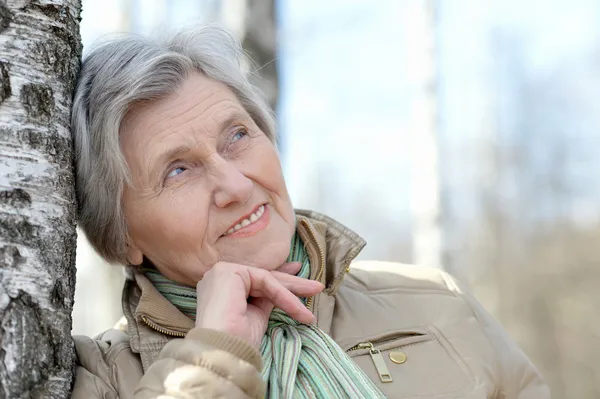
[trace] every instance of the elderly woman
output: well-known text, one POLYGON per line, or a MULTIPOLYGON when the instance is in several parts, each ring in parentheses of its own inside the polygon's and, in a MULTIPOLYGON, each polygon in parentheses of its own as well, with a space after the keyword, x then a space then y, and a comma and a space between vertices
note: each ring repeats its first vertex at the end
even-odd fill
POLYGON ((81 227, 98 253, 109 262, 124 264, 130 273, 121 297, 127 325, 96 338, 75 337, 78 362, 73 398, 397 398, 498 398, 545 399, 550 395, 534 366, 494 320, 454 279, 442 271, 390 263, 353 261, 366 243, 356 234, 334 220, 314 212, 294 210, 287 191, 276 146, 276 131, 272 113, 243 71, 243 53, 236 39, 218 28, 186 29, 161 42, 133 35, 111 41, 92 51, 82 66, 72 111, 72 126, 77 156, 77 188, 81 227))

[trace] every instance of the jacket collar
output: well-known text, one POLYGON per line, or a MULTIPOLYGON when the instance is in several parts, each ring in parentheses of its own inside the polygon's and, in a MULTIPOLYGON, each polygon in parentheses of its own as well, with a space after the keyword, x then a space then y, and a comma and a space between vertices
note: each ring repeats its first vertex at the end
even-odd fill
POLYGON ((318 267, 312 267, 311 279, 318 279, 326 286, 325 292, 330 295, 335 294, 352 261, 360 252, 366 244, 365 240, 348 228, 331 218, 313 211, 303 210, 296 210, 297 224, 297 230, 308 249, 314 246, 318 253, 319 247, 322 251, 323 259, 311 259, 311 265, 318 265, 321 261, 325 262, 323 275, 318 276, 318 267))
MULTIPOLYGON (((320 280, 326 287, 324 292, 314 297, 309 307, 317 317, 317 324, 325 333, 330 333, 336 292, 352 261, 367 243, 351 230, 331 218, 313 211, 296 210, 297 230, 305 245, 311 262, 311 279, 320 280)), ((182 313, 158 292, 149 280, 142 273, 134 273, 133 278, 126 281, 123 291, 122 303, 132 350, 140 354, 144 371, 150 366, 168 340, 175 337, 184 337, 187 332, 194 327, 194 322, 182 313)))

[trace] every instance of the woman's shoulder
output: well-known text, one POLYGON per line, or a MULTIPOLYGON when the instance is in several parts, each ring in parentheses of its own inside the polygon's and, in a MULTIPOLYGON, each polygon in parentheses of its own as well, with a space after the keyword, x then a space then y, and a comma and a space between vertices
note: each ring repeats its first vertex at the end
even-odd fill
MULTIPOLYGON (((77 358, 78 367, 75 388, 88 392, 91 385, 102 391, 119 393, 122 389, 135 386, 143 374, 141 362, 138 355, 131 350, 129 337, 126 332, 118 329, 110 329, 93 338, 87 336, 77 335, 73 337, 77 358)), ((98 397, 106 397, 101 395, 98 397)))
POLYGON ((91 365, 96 365, 98 360, 102 359, 106 361, 113 359, 119 355, 124 351, 129 353, 131 350, 128 335, 123 331, 116 329, 110 329, 92 338, 87 336, 79 335, 72 336, 75 347, 77 358, 80 364, 84 366, 91 361, 91 365))
POLYGON ((451 294, 457 291, 457 283, 449 274, 442 270, 437 268, 392 262, 382 261, 354 261, 351 265, 347 274, 344 279, 345 285, 349 285, 353 288, 362 291, 399 290, 410 290, 436 292, 442 294, 451 294))
POLYGON ((129 337, 126 332, 118 329, 110 329, 100 334, 93 338, 81 335, 76 335, 72 336, 75 347, 77 357, 78 365, 96 374, 101 374, 109 370, 115 363, 124 361, 129 364, 136 364, 131 360, 136 360, 137 356, 131 349, 129 337))
POLYGON ((341 326, 338 330, 353 331, 357 325, 363 325, 373 336, 380 332, 410 329, 418 327, 432 327, 444 331, 448 327, 461 326, 459 334, 481 336, 482 330, 476 323, 468 323, 474 317, 473 306, 474 300, 462 286, 446 272, 435 268, 380 261, 355 261, 351 265, 335 294, 336 300, 336 315, 340 316, 333 321, 341 326))
POLYGON ((359 323, 373 336, 386 331, 410 331, 421 328, 433 331, 439 331, 451 341, 455 338, 461 340, 468 336, 467 341, 476 346, 480 353, 491 352, 489 336, 497 333, 500 328, 497 324, 492 328, 489 322, 489 315, 472 295, 467 288, 443 270, 435 268, 390 262, 370 261, 359 261, 352 263, 336 294, 336 308, 338 317, 334 321, 339 326, 337 330, 353 331, 359 323))
MULTIPOLYGON (((490 316, 470 291, 467 285, 456 279, 445 271, 437 268, 383 261, 355 261, 351 265, 338 290, 336 296, 350 302, 357 302, 357 308, 367 307, 367 313, 371 311, 370 306, 383 310, 382 303, 386 303, 385 310, 391 314, 403 313, 403 322, 414 325, 435 325, 443 328, 445 323, 471 326, 471 333, 478 334, 489 328, 490 324, 486 321, 490 316), (470 325, 470 319, 477 322, 470 325)), ((498 324, 494 322, 494 329, 500 329, 498 324)))

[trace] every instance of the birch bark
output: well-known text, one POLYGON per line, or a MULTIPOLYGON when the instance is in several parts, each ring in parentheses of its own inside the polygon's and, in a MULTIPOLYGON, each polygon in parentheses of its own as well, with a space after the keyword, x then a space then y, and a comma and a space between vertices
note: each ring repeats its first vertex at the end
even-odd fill
POLYGON ((74 364, 74 354, 70 331, 75 279, 76 224, 72 150, 69 121, 72 94, 80 62, 81 44, 79 29, 81 0, 0 0, 0 398, 66 398, 70 396, 74 364))

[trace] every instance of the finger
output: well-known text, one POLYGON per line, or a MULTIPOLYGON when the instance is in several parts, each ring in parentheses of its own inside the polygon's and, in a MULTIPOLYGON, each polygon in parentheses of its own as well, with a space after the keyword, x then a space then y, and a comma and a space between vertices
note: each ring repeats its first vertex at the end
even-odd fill
POLYGON ((278 272, 274 271, 276 272, 271 272, 274 277, 291 292, 298 296, 302 296, 303 297, 316 295, 324 289, 324 285, 321 283, 314 280, 307 279, 278 272))
POLYGON ((296 275, 300 270, 302 265, 300 262, 287 262, 289 263, 285 263, 278 268, 277 267, 276 271, 292 275, 296 275))
POLYGON ((297 320, 304 323, 312 323, 315 321, 314 316, 299 299, 299 298, 290 291, 269 272, 260 269, 248 268, 247 271, 251 281, 251 295, 255 297, 260 297, 267 298, 275 306, 281 309, 297 320))

